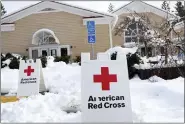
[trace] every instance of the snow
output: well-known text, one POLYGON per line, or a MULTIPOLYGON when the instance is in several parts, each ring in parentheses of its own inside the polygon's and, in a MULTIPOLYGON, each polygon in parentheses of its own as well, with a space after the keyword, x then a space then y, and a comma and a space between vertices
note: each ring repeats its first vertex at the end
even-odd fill
POLYGON ((107 53, 111 54, 116 52, 119 53, 127 54, 130 53, 134 54, 137 50, 137 47, 129 48, 123 48, 119 46, 118 46, 111 48, 106 51, 105 53, 107 53))
POLYGON ((176 67, 180 66, 179 67, 183 65, 184 61, 181 59, 180 59, 176 56, 172 56, 168 55, 168 64, 166 64, 164 63, 165 59, 165 56, 162 56, 158 55, 158 56, 146 58, 146 55, 145 57, 141 57, 141 59, 143 63, 137 64, 136 64, 133 66, 137 69, 144 69, 157 68, 161 68, 172 67, 176 67), (154 64, 149 63, 150 61, 153 62, 155 61, 158 62, 158 63, 154 65, 154 64), (175 63, 175 59, 177 62, 178 63, 175 63))
MULTIPOLYGON (((63 62, 53 62, 53 57, 48 57, 48 63, 47 67, 43 69, 43 73, 46 85, 51 92, 44 95, 31 96, 27 98, 23 98, 16 102, 8 103, 1 103, 1 121, 4 122, 81 122, 81 107, 80 109, 81 101, 81 67, 76 64, 66 64, 63 62)), ((148 80, 140 80, 137 76, 130 80, 131 103, 132 103, 133 118, 134 122, 183 122, 184 118, 184 79, 180 77, 176 79, 172 80, 164 80, 160 78, 155 76, 148 80)), ((10 92, 9 96, 10 95, 15 95, 17 89, 18 75, 18 70, 11 70, 8 68, 3 68, 1 71, 1 92, 10 92)), ((118 47, 114 49, 120 52, 129 52, 127 49, 118 47)), ((108 50, 109 53, 113 51, 108 50)))

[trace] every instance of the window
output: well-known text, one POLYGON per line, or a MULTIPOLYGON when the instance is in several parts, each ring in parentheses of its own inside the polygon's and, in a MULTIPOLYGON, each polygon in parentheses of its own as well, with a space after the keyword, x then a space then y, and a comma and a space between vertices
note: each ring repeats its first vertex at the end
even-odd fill
POLYGON ((42 50, 42 56, 47 56, 47 50, 42 50))
POLYGON ((161 53, 163 56, 164 52, 164 47, 161 47, 161 53))
POLYGON ((68 53, 67 50, 68 52, 67 48, 61 48, 61 56, 67 56, 68 54, 68 53))
POLYGON ((56 49, 52 49, 51 52, 51 56, 56 56, 57 54, 57 50, 56 49))
MULTIPOLYGON (((137 42, 138 41, 137 36, 140 35, 140 36, 145 34, 143 33, 146 31, 146 27, 140 22, 135 21, 133 22, 128 26, 126 31, 125 32, 125 41, 126 43, 133 42, 137 42)), ((141 41, 141 39, 138 40, 141 41)))

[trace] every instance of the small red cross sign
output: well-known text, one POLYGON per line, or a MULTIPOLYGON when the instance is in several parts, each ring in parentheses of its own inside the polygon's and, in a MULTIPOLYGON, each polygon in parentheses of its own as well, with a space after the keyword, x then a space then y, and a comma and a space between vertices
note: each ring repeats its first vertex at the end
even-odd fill
POLYGON ((109 74, 109 68, 107 67, 101 67, 101 75, 93 75, 93 79, 95 83, 102 83, 102 90, 110 90, 110 83, 113 82, 117 82, 117 75, 115 74, 109 74))
POLYGON ((27 73, 27 76, 30 76, 33 71, 34 73, 34 69, 31 69, 31 66, 28 66, 28 68, 24 70, 24 73, 27 73))

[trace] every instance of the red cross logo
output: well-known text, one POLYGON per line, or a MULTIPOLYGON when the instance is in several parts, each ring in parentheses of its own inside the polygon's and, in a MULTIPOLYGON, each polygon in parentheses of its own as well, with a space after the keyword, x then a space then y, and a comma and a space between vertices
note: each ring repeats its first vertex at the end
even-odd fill
POLYGON ((109 74, 109 68, 107 67, 101 67, 101 75, 93 75, 93 79, 95 83, 102 83, 102 90, 110 90, 110 83, 113 82, 117 82, 117 75, 115 74, 109 74))
POLYGON ((28 68, 24 70, 24 73, 27 73, 27 76, 30 76, 33 71, 34 73, 34 69, 31 69, 31 66, 28 66, 28 68))

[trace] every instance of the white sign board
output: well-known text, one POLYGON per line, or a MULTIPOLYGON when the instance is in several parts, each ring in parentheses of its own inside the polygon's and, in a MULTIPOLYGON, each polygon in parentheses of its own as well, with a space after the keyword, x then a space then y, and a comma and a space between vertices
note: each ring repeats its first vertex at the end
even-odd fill
POLYGON ((40 94, 38 93, 46 90, 46 88, 44 82, 42 69, 41 60, 39 59, 37 59, 35 63, 33 60, 28 60, 25 62, 24 60, 20 60, 19 75, 18 89, 17 94, 18 97, 25 96, 35 95, 40 94))
POLYGON ((81 89, 82 101, 82 122, 132 122, 132 113, 131 106, 130 93, 129 82, 127 64, 126 55, 118 54, 117 59, 118 60, 110 60, 110 56, 107 54, 103 53, 99 53, 97 56, 98 60, 90 60, 90 53, 83 53, 81 54, 82 60, 82 71, 81 69, 82 76, 82 85, 81 89))

